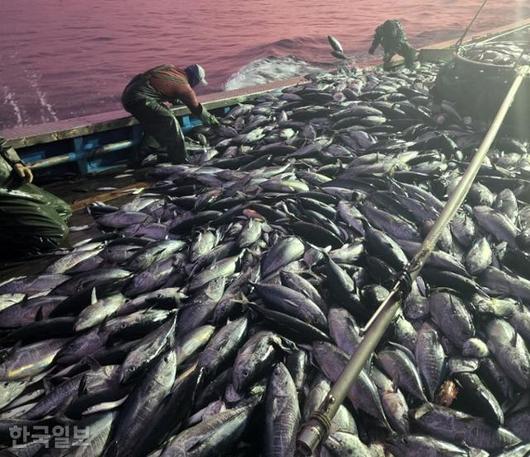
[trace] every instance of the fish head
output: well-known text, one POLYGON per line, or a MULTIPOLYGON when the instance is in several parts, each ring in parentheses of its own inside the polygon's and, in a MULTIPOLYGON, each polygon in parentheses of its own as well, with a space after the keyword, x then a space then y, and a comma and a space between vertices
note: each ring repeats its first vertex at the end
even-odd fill
POLYGON ((233 385, 236 391, 240 392, 244 389, 249 385, 251 381, 252 371, 248 365, 249 364, 242 365, 242 364, 234 368, 233 377, 233 385))
POLYGON ((139 368, 137 364, 132 363, 130 364, 124 365, 121 370, 119 379, 121 384, 127 384, 134 376, 138 369, 139 368))

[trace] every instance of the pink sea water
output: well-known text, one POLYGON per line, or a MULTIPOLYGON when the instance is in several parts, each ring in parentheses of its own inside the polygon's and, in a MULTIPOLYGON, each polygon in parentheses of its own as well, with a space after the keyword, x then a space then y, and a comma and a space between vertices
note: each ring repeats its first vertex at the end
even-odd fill
MULTIPOLYGON (((0 129, 42 123, 120 109, 119 98, 122 88, 134 74, 161 63, 172 63, 184 66, 191 63, 200 63, 206 68, 210 85, 201 91, 217 91, 279 78, 332 62, 326 37, 330 33, 341 41, 347 54, 354 55, 360 61, 369 57, 366 53, 374 28, 385 19, 396 18, 401 20, 413 45, 420 46, 458 37, 484 0, 244 0, 0 0, 0 129)), ((530 0, 490 0, 471 30, 478 31, 499 26, 530 17, 530 0)))

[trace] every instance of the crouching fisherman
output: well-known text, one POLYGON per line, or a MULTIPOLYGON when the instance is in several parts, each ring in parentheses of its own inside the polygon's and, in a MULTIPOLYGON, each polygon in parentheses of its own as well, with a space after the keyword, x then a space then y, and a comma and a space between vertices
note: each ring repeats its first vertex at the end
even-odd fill
POLYGON ((382 45, 384 51, 383 64, 383 69, 389 69, 391 60, 394 55, 397 54, 403 57, 407 68, 413 68, 416 55, 416 50, 409 44, 401 24, 398 20, 388 20, 376 28, 372 44, 369 50, 369 54, 373 54, 379 45, 382 45))
POLYGON ((208 112, 198 101, 193 88, 200 83, 206 84, 204 68, 197 64, 181 69, 173 65, 160 65, 134 77, 126 87, 122 95, 122 106, 140 122, 144 130, 144 136, 138 152, 140 156, 147 155, 150 147, 157 149, 165 149, 171 162, 176 164, 186 162, 186 147, 178 120, 166 103, 176 104, 180 102, 186 105, 194 116, 198 116, 207 125, 218 125, 219 123, 216 117, 208 112))
POLYGON ((67 220, 71 215, 71 210, 68 204, 52 194, 32 184, 33 178, 32 172, 21 160, 14 148, 8 146, 4 138, 0 137, 0 258, 4 259, 36 254, 57 248, 65 239, 68 234, 67 220))

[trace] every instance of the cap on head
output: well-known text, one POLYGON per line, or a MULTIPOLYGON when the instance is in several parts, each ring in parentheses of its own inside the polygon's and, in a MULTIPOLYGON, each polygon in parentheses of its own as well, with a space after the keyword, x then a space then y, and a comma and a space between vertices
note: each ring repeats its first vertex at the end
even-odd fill
POLYGON ((185 68, 185 71, 188 77, 189 82, 191 86, 195 86, 202 82, 203 86, 208 84, 205 78, 205 71, 203 67, 197 64, 193 64, 185 68))

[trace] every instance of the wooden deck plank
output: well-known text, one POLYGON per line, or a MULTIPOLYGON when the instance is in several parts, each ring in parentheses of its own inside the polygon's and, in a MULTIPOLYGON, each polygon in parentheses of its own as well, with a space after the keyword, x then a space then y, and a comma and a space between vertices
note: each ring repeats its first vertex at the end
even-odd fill
MULTIPOLYGON (((67 249, 77 243, 87 239, 92 238, 103 233, 95 223, 91 215, 85 210, 88 205, 96 201, 107 202, 113 201, 120 205, 128 202, 135 198, 128 190, 138 187, 149 187, 150 183, 146 181, 137 181, 110 192, 102 192, 92 191, 92 196, 85 198, 76 200, 75 194, 65 195, 60 195, 66 200, 72 202, 72 206, 73 214, 69 222, 69 226, 90 226, 85 230, 70 232, 67 241, 63 247, 67 249)), ((41 254, 33 258, 18 261, 0 262, 0 282, 4 281, 10 278, 26 275, 40 274, 54 261, 62 254, 57 253, 41 254)), ((110 177, 106 177, 106 183, 108 186, 110 177)), ((102 177, 98 177, 93 180, 95 180, 102 177)))
POLYGON ((111 201, 128 194, 132 195, 132 190, 139 188, 147 188, 150 183, 148 182, 140 182, 128 185, 118 189, 102 193, 83 199, 77 200, 72 203, 71 207, 73 211, 78 211, 87 207, 88 205, 97 201, 104 202, 111 201))

